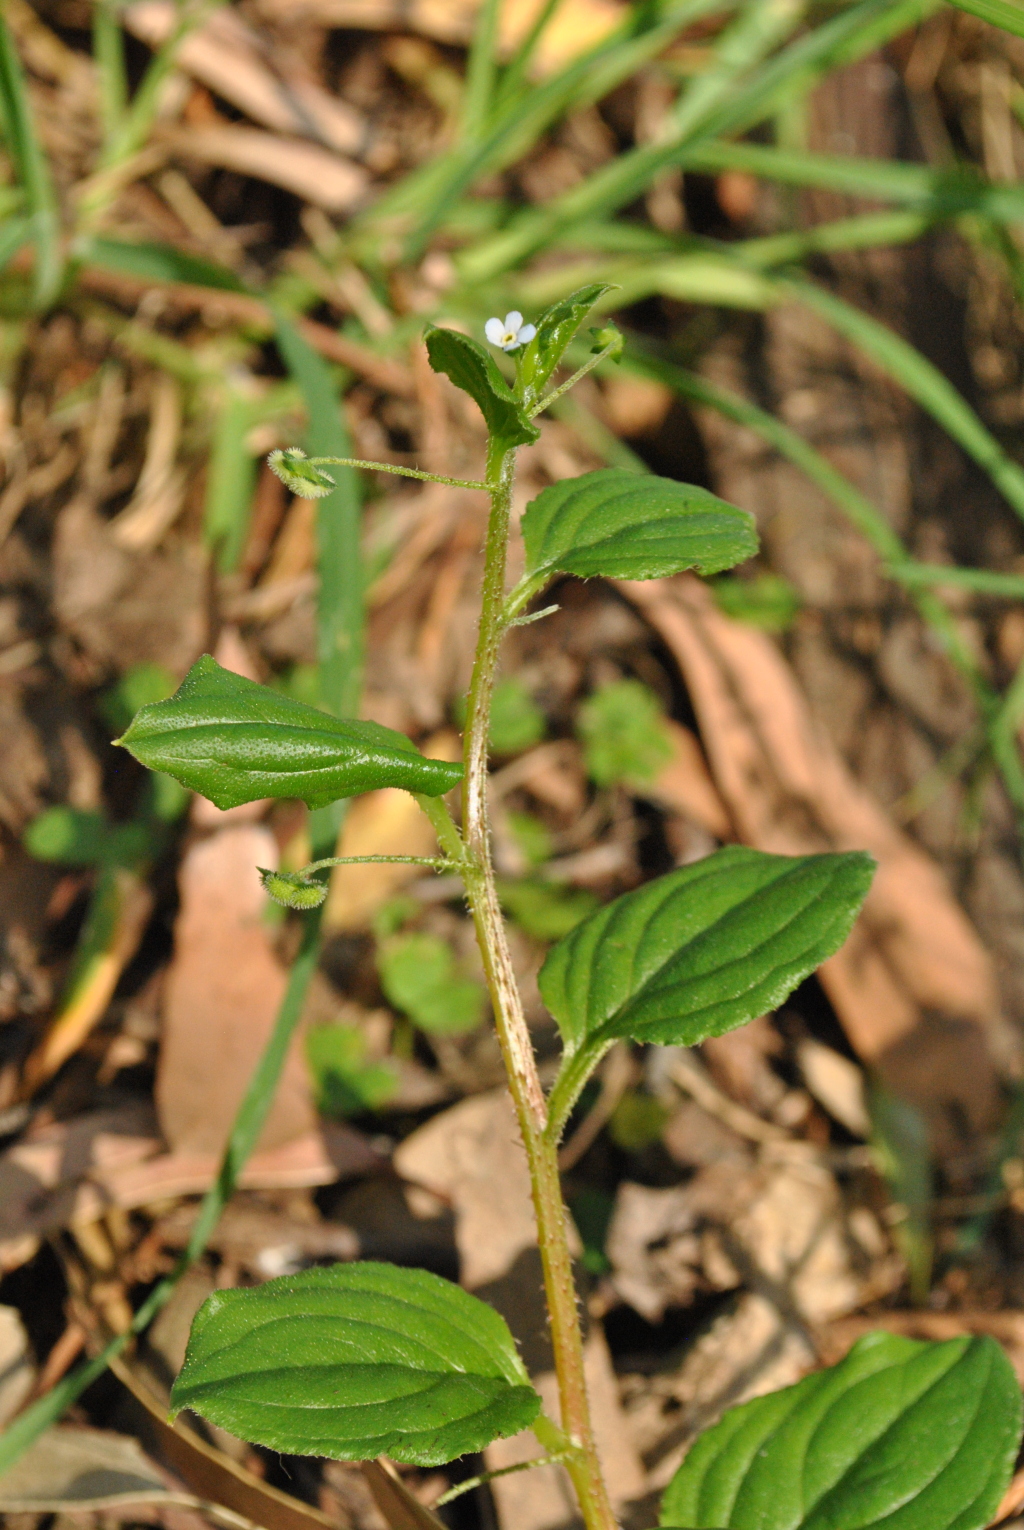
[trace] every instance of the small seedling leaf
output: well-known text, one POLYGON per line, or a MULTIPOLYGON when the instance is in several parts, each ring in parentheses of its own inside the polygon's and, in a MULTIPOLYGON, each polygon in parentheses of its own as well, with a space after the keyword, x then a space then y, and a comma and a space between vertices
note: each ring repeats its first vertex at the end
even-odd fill
POLYGON ((699 487, 622 469, 601 469, 548 486, 528 505, 521 522, 528 575, 563 573, 631 579, 652 579, 694 568, 703 575, 719 572, 751 557, 759 546, 752 516, 699 487))
POLYGON ((655 1043, 693 1045, 728 1031, 773 1008, 844 942, 867 892, 875 865, 870 856, 859 852, 787 858, 733 845, 620 897, 585 920, 550 952, 539 977, 541 992, 562 1033, 565 1052, 552 1115, 563 1117, 592 1068, 616 1038, 655 1043))
POLYGON ((1021 1393, 1012 1368, 998 1344, 990 1337, 961 1337, 942 1343, 924 1343, 877 1331, 862 1338, 840 1364, 810 1375, 795 1385, 732 1409, 696 1442, 665 1492, 660 1519, 664 1527, 719 1527, 723 1530, 882 1530, 979 1530, 989 1523, 1011 1477, 1021 1435, 1021 1393))
POLYGON ((364 1461, 384 1453, 399 1462, 436 1466, 528 1427, 541 1407, 503 1319, 483 1302, 434 1274, 370 1261, 309 1270, 252 1288, 216 1291, 196 1314, 183 1367, 170 1395, 173 1412, 188 1407, 243 1439, 281 1452, 364 1461))
POLYGON ((425 338, 430 364, 434 371, 446 374, 454 384, 473 398, 481 410, 491 436, 505 449, 530 443, 539 438, 539 429, 528 420, 497 366, 493 356, 476 341, 456 330, 431 326, 426 332, 425 338))
POLYGON ((635 679, 623 678, 601 687, 580 708, 577 727, 582 741, 588 774, 599 787, 621 784, 636 787, 648 786, 673 757, 673 744, 659 699, 649 688, 635 679))
POLYGON ((424 758, 405 736, 372 722, 335 717, 226 670, 207 654, 197 661, 171 699, 142 707, 119 742, 149 769, 163 771, 224 809, 264 797, 300 799, 313 809, 373 789, 390 786, 430 796, 442 795, 462 776, 462 765, 424 758))
POLYGON ((475 1028, 484 1016, 484 997, 481 985, 472 979, 461 975, 450 947, 444 940, 427 933, 397 935, 382 942, 377 955, 378 969, 383 992, 393 1006, 409 1016, 418 1027, 430 1034, 462 1034, 475 1028))

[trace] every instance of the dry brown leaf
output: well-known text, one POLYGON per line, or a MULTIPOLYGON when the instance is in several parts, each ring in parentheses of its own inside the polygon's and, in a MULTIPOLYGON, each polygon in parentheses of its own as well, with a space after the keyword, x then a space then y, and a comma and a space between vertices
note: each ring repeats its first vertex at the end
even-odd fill
POLYGON ((624 583, 620 586, 662 636, 679 663, 695 709, 715 782, 743 842, 770 852, 792 854, 838 849, 868 849, 878 861, 878 870, 862 916, 843 950, 821 967, 822 980, 855 1048, 865 1060, 876 1062, 917 1028, 925 1015, 976 1023, 994 1043, 1004 1039, 992 962, 936 863, 889 820, 880 806, 859 786, 831 743, 817 730, 795 678, 767 635, 723 616, 698 580, 685 576, 656 583, 624 583))
POLYGON ((173 550, 137 554, 115 544, 108 524, 97 512, 88 493, 70 500, 58 516, 53 546, 54 608, 61 625, 78 641, 91 658, 120 672, 144 661, 156 662, 182 676, 201 651, 206 635, 206 557, 198 543, 177 545, 173 550))
POLYGON ((36 1373, 31 1346, 18 1310, 11 1306, 0 1306, 0 1428, 4 1428, 27 1400, 33 1389, 36 1373))
MULTIPOLYGON (((528 1170, 511 1100, 504 1089, 465 1100, 418 1129, 397 1148, 394 1161, 399 1174, 453 1206, 463 1283, 501 1310, 524 1351, 524 1360, 549 1412, 558 1417, 557 1387, 552 1369, 546 1320, 540 1308, 540 1268, 528 1170)), ((622 1417, 615 1378, 600 1328, 593 1324, 585 1343, 585 1358, 595 1433, 612 1500, 620 1504, 644 1492, 644 1473, 622 1417)), ((572 1495, 561 1467, 546 1468, 501 1479, 492 1484, 501 1523, 508 1530, 547 1530, 571 1518, 572 1495)), ((494 1442, 484 1454, 489 1470, 544 1454, 531 1431, 525 1431, 511 1440, 494 1442)))
POLYGON ((643 793, 666 809, 682 814, 699 824, 717 839, 728 840, 734 837, 730 816, 712 778, 699 743, 691 730, 671 720, 667 720, 674 752, 672 760, 664 767, 651 787, 645 789, 643 793))
MULTIPOLYGON (((410 30, 444 43, 466 44, 471 38, 479 0, 261 0, 260 9, 268 18, 301 17, 327 27, 384 30, 410 30)), ((603 38, 622 20, 627 9, 621 0, 565 0, 546 32, 538 54, 538 70, 545 73, 563 64, 603 38)), ((543 0, 511 0, 502 8, 500 42, 502 54, 509 52, 527 31, 543 0)))
POLYGON ((259 583, 264 588, 281 582, 298 579, 314 567, 316 556, 316 501, 308 498, 294 498, 275 541, 267 567, 259 583))
POLYGON ((153 895, 145 881, 132 871, 120 868, 115 874, 117 912, 106 949, 96 955, 79 981, 74 985, 69 1001, 63 1005, 25 1063, 22 1090, 23 1097, 29 1097, 55 1074, 82 1044, 105 1014, 121 975, 138 948, 154 905, 153 895))
POLYGON ((382 1459, 363 1462, 360 1468, 378 1508, 392 1530, 444 1530, 443 1522, 415 1498, 388 1463, 382 1459))
MULTIPOLYGON (((265 61, 259 37, 247 26, 236 9, 216 10, 202 26, 188 33, 176 51, 175 66, 188 73, 262 125, 279 132, 317 138, 340 154, 357 154, 365 142, 366 125, 360 113, 347 102, 331 95, 310 79, 296 76, 291 70, 285 80, 265 61)), ((123 17, 129 30, 155 51, 168 37, 176 23, 176 10, 172 0, 142 0, 126 9, 123 17)))
MULTIPOLYGON (((388 855, 430 856, 436 853, 436 838, 431 825, 413 797, 405 791, 390 788, 368 793, 353 802, 346 815, 336 849, 337 856, 388 855)), ((323 927, 326 934, 366 929, 376 911, 406 883, 422 875, 423 867, 399 864, 342 866, 333 869, 327 902, 324 907, 323 927)), ((459 759, 459 740, 452 730, 442 730, 427 741, 423 750, 428 757, 451 760, 459 759)))
POLYGON ((220 126, 195 127, 167 130, 161 140, 177 154, 272 183, 332 213, 350 212, 365 196, 370 182, 366 171, 327 149, 302 139, 288 138, 246 126, 227 124, 220 126))
MULTIPOLYGON (((321 1130, 311 1131, 276 1147, 252 1153, 241 1170, 237 1182, 240 1189, 263 1190, 303 1189, 322 1185, 380 1168, 381 1157, 359 1133, 340 1125, 325 1123, 321 1130)), ((181 1152, 162 1154, 93 1175, 91 1207, 114 1204, 125 1210, 206 1192, 220 1171, 220 1155, 181 1152)))
POLYGON ((180 1418, 173 1424, 167 1423, 167 1407, 120 1357, 111 1363, 111 1369, 149 1416, 151 1426, 155 1432, 161 1456, 181 1480, 206 1502, 220 1505, 265 1530, 338 1530, 336 1521, 316 1509, 265 1483, 193 1432, 180 1418))
POLYGON ((88 1112, 72 1120, 32 1128, 0 1156, 0 1270, 14 1269, 34 1254, 39 1238, 73 1222, 97 1217, 110 1198, 92 1178, 151 1157, 160 1147, 157 1125, 150 1107, 134 1105, 112 1110, 88 1112))
MULTIPOLYGON (((175 1153, 190 1156, 220 1155, 251 1074, 272 1028, 288 980, 274 951, 264 918, 268 902, 256 868, 277 866, 277 845, 267 829, 233 824, 187 850, 179 874, 181 905, 175 927, 175 947, 165 986, 164 1019, 155 1095, 163 1133, 175 1153)), ((266 1150, 308 1137, 316 1125, 307 1070, 297 1041, 292 1048, 259 1145, 266 1150)))

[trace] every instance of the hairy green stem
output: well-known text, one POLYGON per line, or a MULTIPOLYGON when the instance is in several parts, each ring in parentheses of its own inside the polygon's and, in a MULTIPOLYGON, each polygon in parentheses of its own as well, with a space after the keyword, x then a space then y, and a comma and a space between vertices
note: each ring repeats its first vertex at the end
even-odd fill
POLYGON ((500 452, 493 445, 488 460, 491 506, 485 553, 481 616, 466 718, 462 819, 466 857, 463 873, 494 1011, 496 1028, 529 1167, 563 1425, 571 1446, 564 1460, 575 1489, 587 1530, 615 1530, 616 1522, 601 1471, 589 1413, 582 1338, 556 1151, 546 1132, 547 1110, 516 979, 496 889, 491 856, 487 804, 488 741, 490 708, 501 638, 507 626, 503 615, 507 552, 516 451, 500 452))
POLYGON ((548 408, 568 392, 585 376, 611 354, 622 351, 622 339, 618 335, 612 342, 596 353, 564 382, 528 410, 528 415, 531 419, 548 408))
POLYGON ((379 471, 423 481, 478 491, 489 491, 490 485, 484 481, 453 478, 390 463, 334 456, 318 456, 307 459, 308 464, 312 466, 337 465, 366 470, 379 471))

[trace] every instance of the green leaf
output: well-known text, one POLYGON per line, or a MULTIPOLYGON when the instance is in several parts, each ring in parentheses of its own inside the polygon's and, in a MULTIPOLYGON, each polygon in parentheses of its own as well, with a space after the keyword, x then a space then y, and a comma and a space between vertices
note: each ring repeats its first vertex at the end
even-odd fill
POLYGON ((349 718, 339 719, 223 669, 207 654, 195 663, 173 698, 143 707, 118 743, 151 769, 164 771, 224 809, 265 797, 299 798, 314 808, 379 787, 392 786, 429 796, 442 795, 461 778, 462 765, 424 758, 405 736, 374 723, 349 718))
POLYGON ((763 570, 750 579, 726 575, 711 582, 711 589, 718 607, 731 617, 767 631, 783 632, 793 624, 802 606, 800 594, 789 580, 779 575, 763 570))
POLYGON ((552 1131, 565 1120, 587 1076, 614 1040, 622 1036, 645 1042, 692 1045, 732 1029, 773 1008, 845 940, 870 885, 874 861, 861 852, 786 858, 733 845, 622 896, 582 923, 550 952, 539 977, 540 990, 563 1035, 564 1060, 551 1100, 552 1131))
POLYGON ((317 1087, 318 1107, 325 1115, 343 1117, 377 1109, 393 1097, 399 1083, 394 1065, 390 1061, 372 1062, 366 1058, 367 1044, 363 1032, 355 1025, 335 1023, 316 1025, 308 1031, 305 1039, 307 1059, 317 1087))
POLYGON ((455 1285, 425 1271, 367 1262, 309 1270, 252 1288, 215 1291, 196 1315, 183 1367, 170 1395, 173 1412, 189 1407, 245 1440, 290 1453, 359 1461, 386 1454, 398 1461, 424 1466, 441 1464, 529 1426, 540 1407, 505 1322, 499 1314, 455 1285))
MULTIPOLYGON (((34 293, 36 308, 45 308, 55 300, 63 277, 63 257, 60 244, 60 221, 51 168, 39 136, 23 69, 5 15, 0 7, 0 129, 18 181, 24 193, 25 210, 28 215, 29 233, 35 248, 34 293)), ((23 227, 19 224, 17 242, 22 243, 23 227)), ((8 244, 7 259, 14 252, 8 244)))
POLYGON ((597 897, 587 889, 575 888, 537 878, 526 878, 516 881, 501 879, 497 886, 502 906, 514 922, 527 934, 539 940, 550 941, 563 938, 600 905, 597 897))
POLYGON ((127 728, 138 710, 147 704, 164 700, 175 691, 175 676, 161 665, 148 661, 132 666, 100 699, 100 709, 106 721, 119 731, 127 728))
MULTIPOLYGON (((547 728, 547 718, 521 679, 512 676, 497 683, 492 694, 488 742, 490 751, 498 755, 519 753, 542 740, 547 728)), ((460 728, 464 728, 467 711, 467 696, 459 695, 454 704, 455 720, 460 728)))
POLYGON ((99 266, 122 274, 160 283, 180 283, 239 293, 249 292, 246 286, 227 268, 201 257, 188 254, 172 246, 154 242, 131 242, 99 237, 91 237, 80 242, 76 249, 76 256, 86 264, 99 266))
POLYGON ((888 1530, 981 1530, 990 1520, 1011 1477, 1021 1432, 1021 1393, 1012 1368, 998 1344, 990 1337, 962 1337, 943 1343, 923 1343, 877 1331, 862 1338, 838 1365, 811 1375, 790 1387, 732 1409, 696 1442, 665 1492, 661 1513, 662 1526, 720 1527, 724 1530, 888 1530))
POLYGON ((536 399, 558 365, 581 323, 601 297, 612 288, 610 284, 598 282, 582 287, 550 306, 537 322, 537 333, 524 350, 520 364, 520 374, 528 399, 536 399))
POLYGON ((1024 6, 1017 0, 950 0, 958 8, 987 22, 1008 31, 1017 36, 1024 37, 1024 6))
POLYGON ((757 552, 758 542, 752 516, 699 487, 622 469, 604 468, 551 485, 527 506, 521 524, 526 551, 527 575, 533 578, 556 573, 651 580, 695 567, 702 574, 716 573, 743 561, 757 552))
POLYGON ((101 813, 77 810, 60 804, 46 810, 35 818, 25 830, 23 843, 30 854, 40 860, 82 866, 100 864, 105 859, 106 845, 110 830, 105 818, 101 813))
POLYGON ((588 774, 597 785, 603 787, 619 784, 642 786, 651 784, 659 770, 673 758, 673 747, 659 700, 648 687, 633 679, 622 679, 605 685, 586 701, 579 710, 578 730, 583 743, 588 774))
POLYGON ((453 952, 445 941, 425 932, 393 937, 380 945, 377 958, 381 986, 389 1002, 412 1019, 415 1024, 428 1033, 452 1035, 464 1033, 475 1028, 484 1016, 484 995, 480 984, 471 978, 460 976, 453 952))
POLYGON ((37 859, 79 866, 86 865, 136 867, 155 853, 161 842, 159 828, 140 820, 111 825, 101 813, 77 810, 64 804, 46 810, 29 825, 24 836, 24 845, 37 859))
POLYGON ((434 371, 447 375, 454 384, 473 398, 480 408, 491 436, 505 449, 537 441, 540 431, 526 417, 491 355, 479 343, 455 330, 431 326, 426 331, 425 338, 430 364, 434 371))

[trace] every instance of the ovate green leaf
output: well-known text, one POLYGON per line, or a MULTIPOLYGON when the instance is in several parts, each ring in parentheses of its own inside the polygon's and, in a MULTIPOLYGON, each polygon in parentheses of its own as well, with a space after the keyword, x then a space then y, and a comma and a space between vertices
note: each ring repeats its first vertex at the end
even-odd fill
POLYGON ((504 1320, 493 1309, 455 1285, 425 1271, 364 1262, 310 1270, 250 1288, 215 1291, 196 1315, 183 1368, 172 1389, 171 1409, 190 1408, 242 1438, 284 1452, 358 1461, 386 1454, 396 1460, 424 1466, 441 1464, 529 1426, 540 1407, 504 1320))
POLYGON ((537 398, 557 366, 583 320, 603 295, 613 289, 607 283, 593 283, 577 290, 550 306, 536 324, 537 333, 525 349, 520 365, 520 375, 531 398, 537 398))
POLYGON ((661 1525, 734 1530, 897 1530, 979 1530, 989 1523, 1011 1476, 1021 1434, 1021 1392, 1009 1362, 993 1338, 959 1338, 943 1343, 922 1343, 877 1331, 862 1338, 840 1364, 816 1373, 790 1387, 732 1409, 694 1445, 666 1491, 661 1512, 661 1525))
POLYGON ((461 778, 461 765, 424 758, 405 736, 372 722, 337 718, 223 669, 207 654, 196 662, 175 694, 168 700, 143 707, 119 742, 151 770, 164 771, 224 809, 264 797, 300 798, 313 808, 378 787, 391 786, 431 796, 443 794, 461 778))
POLYGON ((732 1029, 773 1008, 844 941, 871 883, 874 861, 860 852, 791 858, 733 845, 622 896, 584 921, 550 952, 539 977, 541 992, 562 1033, 565 1057, 552 1100, 552 1119, 563 1120, 590 1071, 615 1038, 626 1037, 646 1042, 692 1045, 732 1029))
POLYGON ((446 374, 454 384, 473 398, 480 408, 491 436, 502 443, 504 449, 536 441, 540 432, 526 417, 491 355, 479 343, 455 330, 431 326, 424 335, 430 364, 434 371, 446 374))
POLYGON ((747 559, 757 551, 758 541, 752 516, 699 487, 651 475, 607 467, 550 486, 528 505, 521 522, 528 575, 561 572, 579 575, 642 579, 664 577, 693 567, 703 574, 715 573, 747 559))

